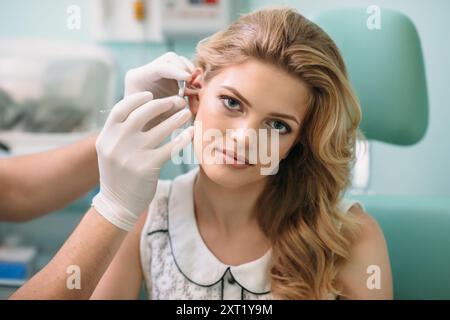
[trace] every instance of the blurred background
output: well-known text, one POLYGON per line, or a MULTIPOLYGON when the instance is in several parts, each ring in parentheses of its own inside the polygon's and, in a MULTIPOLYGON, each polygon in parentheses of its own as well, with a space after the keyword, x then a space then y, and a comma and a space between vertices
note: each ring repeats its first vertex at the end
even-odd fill
MULTIPOLYGON (((450 147, 450 101, 447 97, 450 71, 450 38, 445 34, 449 27, 450 2, 443 0, 424 1, 416 0, 367 1, 363 0, 268 1, 262 0, 223 1, 217 0, 38 0, 0 0, 0 157, 31 153, 67 144, 98 130, 107 115, 105 111, 122 98, 124 77, 127 70, 147 63, 170 50, 192 59, 199 40, 225 27, 240 14, 277 4, 290 5, 325 29, 340 47, 348 66, 351 80, 362 102, 364 122, 362 128, 368 139, 368 149, 359 153, 349 197, 360 199, 366 206, 366 210, 377 218, 387 238, 393 267, 396 298, 450 298, 450 147), (378 14, 381 29, 373 31, 365 21, 378 14), (362 16, 364 21, 359 30, 355 25, 362 16), (420 278, 422 271, 427 276, 420 278)), ((4 248, 27 248, 20 255, 30 268, 28 276, 46 264, 74 228, 90 204, 90 200, 96 189, 64 209, 37 220, 19 224, 0 222, 0 240, 4 248)), ((24 279, 2 279, 0 265, 0 298, 6 298, 24 279)), ((162 172, 162 178, 172 178, 190 168, 167 163, 162 172)), ((0 250, 0 261, 9 259, 8 252, 0 250)))

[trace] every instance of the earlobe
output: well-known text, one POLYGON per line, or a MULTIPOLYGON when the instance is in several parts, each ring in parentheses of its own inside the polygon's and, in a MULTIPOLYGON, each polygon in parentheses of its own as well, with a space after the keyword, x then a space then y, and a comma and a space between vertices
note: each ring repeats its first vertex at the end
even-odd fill
POLYGON ((191 112, 194 116, 197 114, 199 105, 199 101, 198 96, 190 96, 192 95, 188 96, 189 106, 189 108, 191 112))

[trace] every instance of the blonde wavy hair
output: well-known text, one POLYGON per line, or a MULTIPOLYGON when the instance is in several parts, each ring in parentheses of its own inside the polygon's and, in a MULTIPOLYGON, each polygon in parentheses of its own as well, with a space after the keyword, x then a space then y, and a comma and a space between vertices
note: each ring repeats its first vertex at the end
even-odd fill
POLYGON ((241 16, 225 30, 218 32, 197 44, 195 64, 204 70, 204 81, 208 81, 223 68, 253 58, 273 64, 304 82, 309 88, 309 104, 299 135, 287 158, 281 161, 278 174, 268 177, 268 182, 258 201, 258 216, 260 227, 272 243, 272 259, 270 274, 273 297, 277 299, 324 299, 334 295, 343 295, 337 280, 338 269, 348 260, 351 247, 360 232, 359 224, 355 217, 340 212, 338 205, 345 191, 351 184, 351 170, 355 160, 355 145, 358 138, 365 140, 358 128, 361 118, 359 103, 350 85, 344 62, 336 45, 322 29, 289 7, 272 7, 241 16))

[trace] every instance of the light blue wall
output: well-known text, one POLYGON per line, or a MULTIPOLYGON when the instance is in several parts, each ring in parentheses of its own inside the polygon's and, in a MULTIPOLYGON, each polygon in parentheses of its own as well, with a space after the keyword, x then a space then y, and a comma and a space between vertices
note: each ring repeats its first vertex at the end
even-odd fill
MULTIPOLYGON (((450 195, 450 171, 448 167, 450 160, 449 137, 450 101, 447 97, 450 71, 450 44, 446 32, 449 28, 449 22, 446 15, 450 10, 450 2, 444 0, 422 1, 406 1, 402 0, 388 1, 349 0, 339 2, 327 0, 304 1, 306 0, 288 1, 246 0, 252 10, 271 4, 287 4, 295 7, 306 16, 316 11, 339 5, 369 5, 373 4, 402 11, 409 16, 416 25, 422 41, 428 82, 430 110, 429 128, 423 140, 414 146, 408 147, 392 146, 377 142, 372 142, 372 174, 369 190, 374 193, 393 194, 450 195)), ((41 0, 37 1, 23 0, 0 0, 0 36, 39 36, 70 41, 79 41, 85 43, 94 43, 89 33, 88 10, 88 0, 41 0), (78 31, 71 31, 66 28, 66 7, 71 4, 78 4, 82 10, 82 28, 78 31)), ((109 44, 104 46, 111 50, 116 58, 120 78, 128 68, 148 62, 168 50, 166 43, 144 45, 122 44, 109 44)), ((198 39, 186 39, 181 43, 175 43, 175 49, 178 53, 192 57, 198 39)))

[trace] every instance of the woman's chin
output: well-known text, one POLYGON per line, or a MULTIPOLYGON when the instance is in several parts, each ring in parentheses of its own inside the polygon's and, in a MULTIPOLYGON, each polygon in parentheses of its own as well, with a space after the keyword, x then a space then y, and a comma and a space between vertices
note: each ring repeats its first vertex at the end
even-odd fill
POLYGON ((255 166, 249 165, 245 166, 237 166, 229 164, 202 164, 201 167, 204 172, 209 179, 215 183, 223 187, 228 188, 238 188, 254 182, 261 179, 261 177, 256 170, 255 166))

